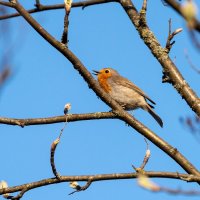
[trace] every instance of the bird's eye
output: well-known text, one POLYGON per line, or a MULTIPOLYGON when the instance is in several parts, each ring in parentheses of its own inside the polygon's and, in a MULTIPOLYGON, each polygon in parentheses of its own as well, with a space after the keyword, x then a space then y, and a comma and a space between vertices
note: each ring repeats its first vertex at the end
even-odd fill
POLYGON ((111 72, 107 69, 106 71, 105 69, 105 73, 108 73, 111 72))

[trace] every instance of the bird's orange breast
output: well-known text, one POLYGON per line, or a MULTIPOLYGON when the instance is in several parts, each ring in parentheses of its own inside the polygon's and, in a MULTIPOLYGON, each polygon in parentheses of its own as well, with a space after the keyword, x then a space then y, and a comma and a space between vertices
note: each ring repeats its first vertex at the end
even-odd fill
POLYGON ((111 91, 111 87, 109 85, 107 79, 109 78, 103 75, 104 74, 99 74, 98 77, 98 81, 101 87, 105 92, 109 93, 111 91))

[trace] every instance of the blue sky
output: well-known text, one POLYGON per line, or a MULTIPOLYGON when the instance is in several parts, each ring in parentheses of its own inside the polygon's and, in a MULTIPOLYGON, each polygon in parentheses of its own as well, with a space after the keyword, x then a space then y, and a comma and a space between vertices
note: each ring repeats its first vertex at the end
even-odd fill
MULTIPOLYGON (((193 113, 188 106, 171 85, 162 83, 162 68, 146 47, 120 5, 113 3, 88 7, 83 10, 79 8, 73 8, 70 14, 69 35, 69 47, 90 71, 94 69, 98 70, 105 67, 112 67, 143 89, 157 104, 155 110, 161 117, 165 127, 161 129, 152 117, 142 110, 135 110, 134 116, 181 152, 198 168, 200 167, 198 153, 200 148, 199 143, 186 128, 182 127, 179 121, 180 116, 193 116, 193 113)), ((0 104, 1 116, 15 118, 31 118, 57 116, 63 114, 63 108, 66 103, 70 102, 72 106, 71 113, 80 113, 109 111, 109 107, 101 101, 87 85, 66 59, 45 41, 21 18, 16 18, 5 21, 11 25, 12 35, 6 36, 10 41, 7 46, 0 46, 2 52, 14 44, 14 49, 11 55, 12 65, 12 76, 1 92, 0 104)), ((119 120, 97 120, 72 123, 67 125, 55 155, 57 169, 63 175, 77 175, 111 173, 132 172, 131 163, 138 167, 142 162, 146 147, 144 140, 142 136, 119 120)), ((2 163, 0 169, 0 179, 7 181, 9 185, 13 186, 46 178, 53 177, 49 161, 51 143, 57 138, 64 123, 57 124, 33 126, 22 128, 14 126, 0 125, 1 138, 0 143, 2 153, 1 157, 2 163)), ((117 200, 138 198, 159 199, 189 199, 185 196, 176 196, 160 193, 156 194, 145 190, 137 186, 136 180, 119 180, 115 181, 94 182, 88 190, 68 196, 72 189, 68 187, 68 183, 64 183, 35 189, 26 193, 23 199, 78 199, 82 200, 89 199, 113 199, 117 200)), ((170 55, 190 86, 199 94, 199 75, 191 69, 184 56, 184 49, 187 49, 194 64, 198 67, 199 53, 191 43, 184 21, 171 9, 165 6, 159 1, 149 1, 148 6, 147 20, 150 27, 162 45, 165 45, 168 32, 168 21, 171 17, 173 30, 182 27, 184 31, 175 37, 176 42, 171 51, 170 55)), ((33 14, 34 18, 38 20, 44 28, 59 40, 62 36, 64 9, 33 14)), ((150 142, 151 158, 145 170, 160 171, 184 172, 177 164, 150 142)), ((197 184, 187 183, 180 181, 165 179, 153 179, 160 185, 173 188, 192 189, 200 190, 197 184)), ((20 1, 26 8, 30 8, 34 1, 20 1)), ((138 9, 141 7, 142 1, 135 2, 138 9)), ((51 0, 51 4, 63 2, 61 1, 51 0)), ((196 199, 200 197, 192 197, 196 199)))

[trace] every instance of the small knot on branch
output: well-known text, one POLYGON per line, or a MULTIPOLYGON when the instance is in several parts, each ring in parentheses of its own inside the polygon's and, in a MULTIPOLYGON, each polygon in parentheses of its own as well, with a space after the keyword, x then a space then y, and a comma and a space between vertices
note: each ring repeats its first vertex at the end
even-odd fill
POLYGON ((164 71, 163 74, 162 79, 162 83, 172 83, 172 82, 168 74, 170 73, 164 71))

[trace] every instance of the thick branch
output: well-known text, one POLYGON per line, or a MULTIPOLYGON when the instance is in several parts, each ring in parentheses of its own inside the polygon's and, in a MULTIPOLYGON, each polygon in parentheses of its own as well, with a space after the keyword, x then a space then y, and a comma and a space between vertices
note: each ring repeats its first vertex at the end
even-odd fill
POLYGON ((66 122, 66 116, 68 122, 72 122, 86 120, 105 119, 112 119, 117 118, 116 114, 115 114, 112 112, 96 112, 96 113, 78 114, 68 114, 64 116, 59 116, 44 118, 40 118, 24 119, 20 119, 10 118, 0 117, 0 124, 17 125, 22 127, 26 126, 35 125, 52 124, 55 123, 66 122))
MULTIPOLYGON (((55 48, 61 53, 71 62, 73 66, 79 73, 98 96, 108 105, 112 108, 118 117, 124 121, 129 125, 148 139, 165 152, 172 158, 186 171, 191 174, 198 175, 200 174, 198 170, 180 153, 179 153, 177 149, 173 147, 159 137, 153 132, 139 122, 132 116, 128 113, 116 102, 106 93, 100 88, 96 81, 81 62, 69 49, 50 35, 46 30, 42 28, 40 24, 35 21, 27 11, 18 3, 14 4, 15 8, 25 19, 39 34, 55 48)), ((134 7, 131 2, 132 1, 126 0, 128 1, 123 1, 127 10, 132 12, 134 7)), ((132 14, 131 12, 131 16, 133 16, 132 14)), ((133 19, 136 20, 138 19, 133 19)), ((167 57, 168 59, 168 54, 167 57)))
MULTIPOLYGON (((117 2, 117 0, 89 0, 91 1, 86 1, 76 2, 72 3, 72 7, 75 8, 80 7, 84 8, 88 6, 101 4, 113 2, 117 2)), ((64 4, 45 5, 39 4, 40 5, 35 8, 27 10, 28 13, 35 13, 45 11, 51 10, 62 9, 64 8, 64 4)), ((9 14, 1 16, 0 15, 0 20, 16 17, 20 16, 20 14, 18 13, 12 13, 14 14, 9 14)), ((0 2, 0 5, 3 5, 11 7, 13 6, 9 3, 5 2, 0 2)))

